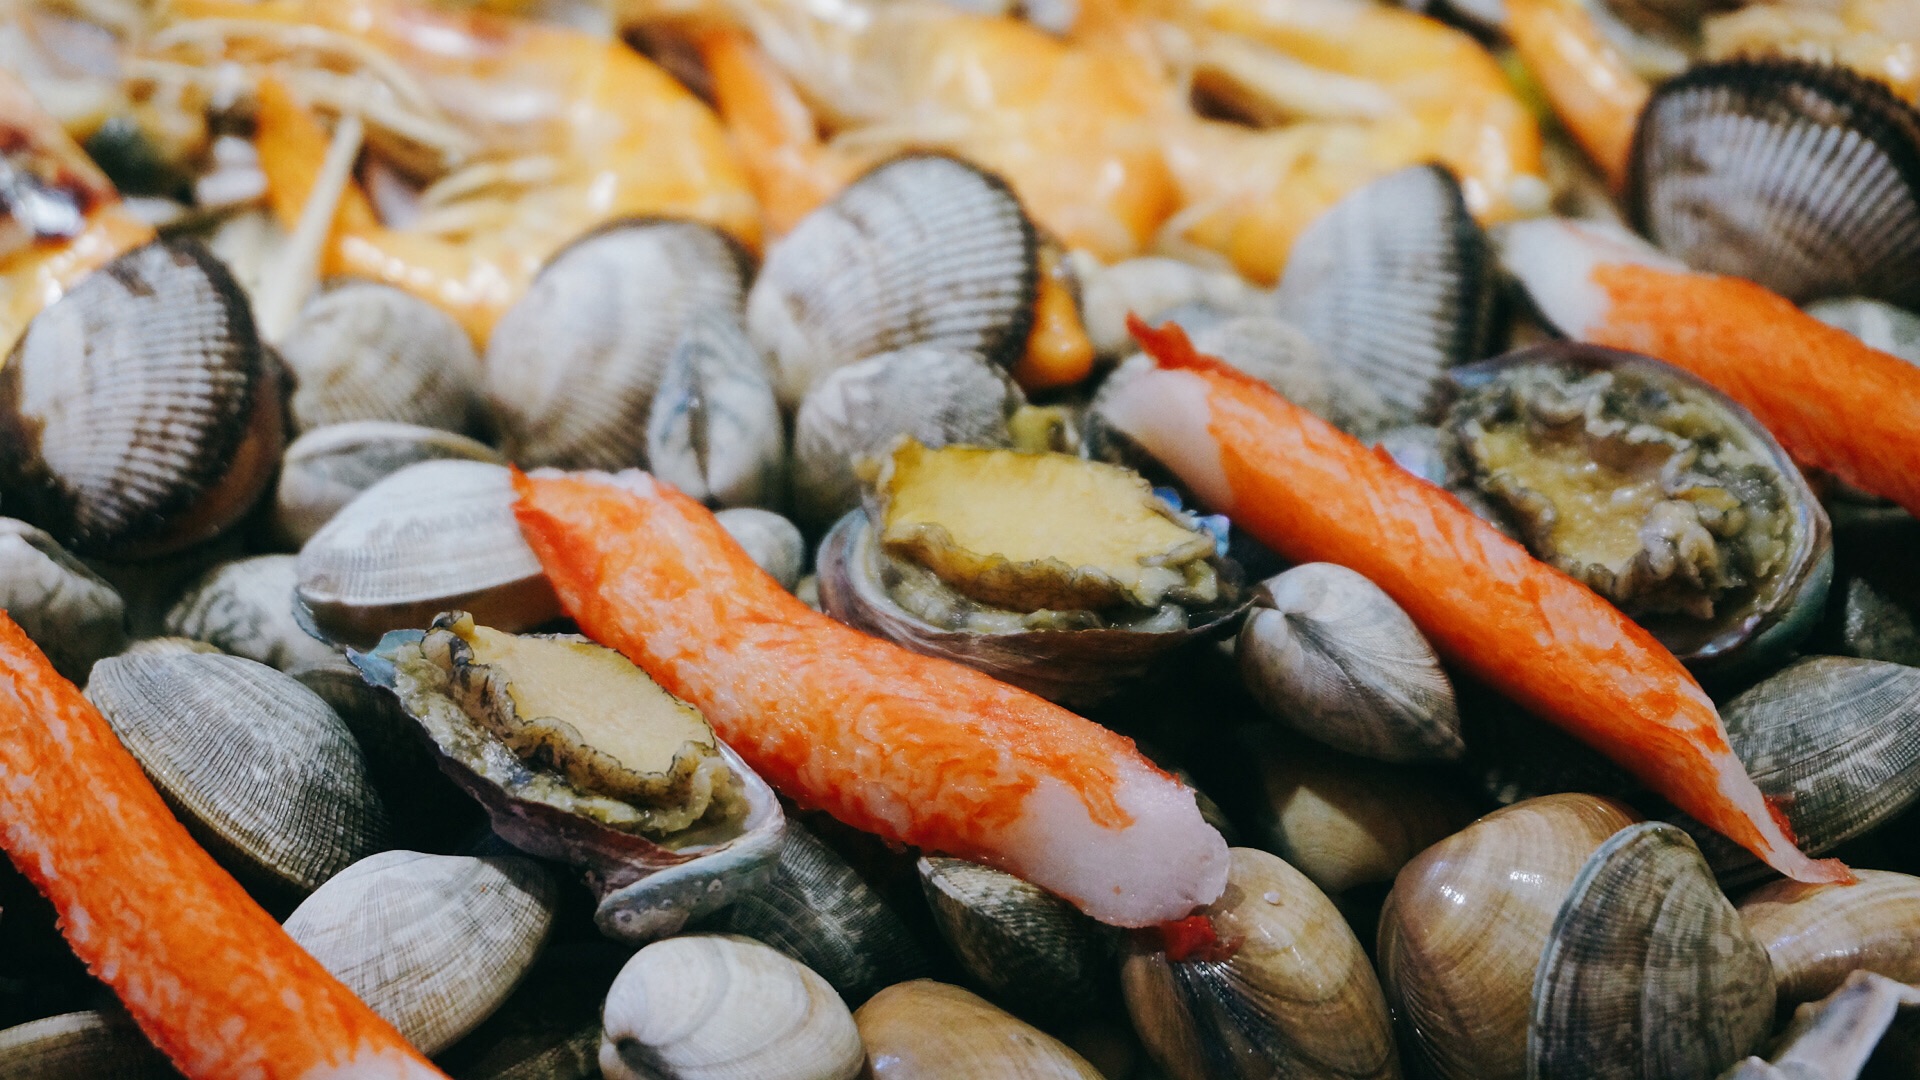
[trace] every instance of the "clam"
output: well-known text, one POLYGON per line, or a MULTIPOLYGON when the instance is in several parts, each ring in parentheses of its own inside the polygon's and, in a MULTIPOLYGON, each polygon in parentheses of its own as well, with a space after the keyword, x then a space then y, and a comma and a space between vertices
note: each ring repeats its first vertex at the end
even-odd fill
POLYGON ((189 638, 174 636, 162 636, 140 639, 133 642, 116 655, 121 658, 163 655, 226 655, 223 650, 209 643, 189 638))
POLYGON ((501 317, 486 347, 484 386, 508 456, 519 464, 614 470, 640 464, 645 458, 649 410, 677 344, 698 315, 739 312, 746 274, 743 254, 731 240, 711 226, 689 221, 640 219, 613 223, 579 239, 552 257, 520 300, 501 317))
POLYGON ((793 447, 793 487, 795 508, 802 523, 824 526, 860 503, 860 486, 855 467, 861 460, 884 453, 903 434, 930 446, 957 444, 1008 446, 1013 440, 1008 420, 1023 403, 1023 395, 1005 376, 975 354, 915 346, 872 357, 830 373, 809 392, 796 413, 793 447))
POLYGON ((650 472, 698 500, 719 507, 765 505, 783 500, 786 453, 784 423, 765 364, 731 311, 714 308, 694 313, 667 360, 646 421, 646 458, 650 472))
POLYGON ((85 692, 188 829, 237 877, 272 898, 306 895, 347 865, 383 847, 387 824, 384 808, 369 781, 365 763, 347 728, 325 703, 290 676, 240 657, 186 652, 112 656, 96 664, 85 692))
POLYGON ((95 660, 121 651, 127 640, 125 605, 113 587, 41 530, 10 518, 0 518, 0 606, 46 654, 58 672, 71 681, 83 684, 95 660))
POLYGON ((13 1080, 166 1080, 180 1076, 148 1041, 130 1019, 118 1011, 107 1012, 90 1010, 46 1017, 0 1031, 0 1073, 13 1080))
POLYGON ((602 939, 590 942, 555 943, 546 948, 510 998, 486 1020, 436 1060, 436 1064, 457 1080, 601 1080, 597 1054, 601 1038, 601 1010, 612 982, 631 955, 630 949, 602 939))
POLYGON ((1836 584, 1827 622, 1815 640, 1819 651, 1920 667, 1920 622, 1915 613, 1867 577, 1848 575, 1836 584))
POLYGON ((1397 412, 1389 406, 1364 369, 1335 361, 1303 331, 1271 313, 1239 314, 1202 325, 1192 331, 1193 347, 1205 354, 1219 357, 1236 368, 1261 380, 1294 403, 1351 433, 1366 434, 1376 430, 1397 412))
POLYGON ((1807 306, 1807 313, 1860 339, 1864 344, 1920 365, 1920 315, 1879 301, 1861 297, 1842 297, 1817 301, 1807 306))
POLYGON ((295 387, 289 405, 294 426, 301 431, 352 421, 387 421, 458 432, 469 427, 480 401, 480 365, 468 335, 446 312, 400 289, 371 281, 341 280, 308 299, 294 325, 278 343, 279 353, 294 375, 295 387))
POLYGON ((498 1009, 531 967, 551 928, 558 889, 541 865, 521 858, 445 856, 393 849, 366 857, 332 877, 285 920, 285 931, 309 954, 426 1055, 438 1054, 498 1009))
MULTIPOLYGON (((1724 1073, 1721 1080, 1856 1080, 1875 1055, 1875 1048, 1893 1023, 1897 1011, 1920 1006, 1920 987, 1904 984, 1869 971, 1855 971, 1824 1000, 1797 1009, 1793 1024, 1781 1039, 1782 1046, 1770 1063, 1753 1056, 1724 1073)), ((1909 1075, 1916 1063, 1909 1057, 1902 1072, 1887 1071, 1886 1076, 1909 1075)))
POLYGON ((1649 822, 1626 827, 1607 840, 1587 859, 1557 915, 1534 981, 1526 1067, 1530 1078, 1709 1080, 1758 1048, 1770 1029, 1776 1003, 1767 952, 1744 926, 1688 835, 1670 824, 1649 822))
POLYGON ((737 507, 716 512, 716 519, 759 566, 790 592, 797 586, 805 563, 806 551, 804 539, 795 525, 777 513, 757 508, 737 507))
POLYGON ((1836 991, 1854 969, 1868 970, 1906 983, 1920 983, 1920 896, 1920 878, 1886 871, 1857 869, 1858 883, 1848 886, 1811 885, 1784 880, 1767 884, 1739 901, 1738 914, 1769 955, 1782 1004, 1811 1001, 1836 991))
POLYGON ((337 656, 336 650, 306 634, 294 617, 297 557, 290 555, 263 555, 222 564, 197 581, 166 615, 164 626, 168 634, 208 642, 223 651, 285 671, 328 662, 337 656))
POLYGON ((1363 575, 1332 563, 1309 563, 1270 578, 1254 591, 1254 606, 1238 634, 1236 656, 1246 688, 1269 716, 1336 749, 1389 762, 1457 759, 1463 752, 1453 688, 1429 643, 1397 604, 1363 575))
POLYGON ((755 345, 772 360, 782 404, 793 408, 832 370, 872 356, 914 346, 974 354, 997 366, 1010 366, 1024 351, 1033 316, 1039 256, 1035 232, 1013 192, 999 179, 953 157, 912 153, 872 169, 772 245, 746 302, 747 329, 755 345))
POLYGON ((1161 256, 1136 257, 1106 267, 1086 252, 1077 251, 1070 254, 1070 268, 1079 285, 1080 319, 1095 349, 1103 355, 1116 356, 1131 352, 1135 346, 1125 324, 1130 312, 1153 324, 1181 309, 1198 305, 1221 312, 1252 314, 1269 310, 1272 302, 1268 294, 1232 272, 1202 267, 1182 260, 1161 256))
POLYGON ((1377 958, 1386 997, 1403 1027, 1408 1047, 1434 1074, 1447 1080, 1498 1080, 1528 1076, 1528 1034, 1533 988, 1542 952, 1564 900, 1588 858, 1606 839, 1636 820, 1623 805, 1589 795, 1562 794, 1533 799, 1492 813, 1427 849, 1399 871, 1380 917, 1377 958))
POLYGON ((394 690, 408 716, 425 732, 442 771, 487 809, 495 833, 522 851, 581 867, 599 899, 595 919, 602 932, 622 940, 644 941, 676 931, 689 920, 717 909, 767 881, 780 844, 784 818, 771 789, 717 738, 699 712, 665 691, 618 653, 574 635, 517 636, 486 627, 462 611, 437 617, 428 631, 391 632, 372 653, 348 653, 370 682, 394 690))
POLYGON ((180 550, 218 534, 243 517, 270 480, 284 440, 280 371, 257 337, 247 304, 228 272, 197 243, 162 241, 136 248, 89 275, 37 316, 0 371, 0 488, 11 509, 81 555, 141 558, 180 550))
POLYGON ((385 477, 417 462, 444 459, 467 460, 504 464, 506 460, 485 444, 452 432, 388 421, 360 421, 312 428, 290 443, 284 455, 275 496, 273 527, 280 538, 296 547, 304 544, 343 507, 363 491, 385 477))
POLYGON ((1019 1015, 1055 1019, 1087 1017, 1116 999, 1111 943, 1101 927, 1068 903, 1012 875, 963 860, 925 856, 916 862, 919 876, 938 929, 969 977, 990 999, 1019 1015))
POLYGON ((332 639, 365 647, 393 628, 424 626, 437 612, 463 606, 489 625, 516 631, 557 618, 560 607, 537 559, 522 537, 511 508, 515 498, 508 469, 498 465, 465 460, 435 460, 413 464, 374 484, 340 511, 304 545, 299 555, 297 595, 316 627, 332 639))
POLYGON ((1535 555, 1586 584, 1636 619, 1698 674, 1728 679, 1773 665, 1816 625, 1832 574, 1830 529, 1825 512, 1784 450, 1747 412, 1703 382, 1650 358, 1584 345, 1558 343, 1521 350, 1452 374, 1460 393, 1446 421, 1468 466, 1469 485, 1499 508, 1535 555))
POLYGON ((852 1080, 861 1073, 866 1054, 851 1013, 822 977, 773 949, 744 937, 702 934, 656 942, 640 950, 619 973, 606 1002, 599 1064, 607 1080, 852 1080))
POLYGON ((1122 977, 1129 1013, 1151 1057, 1176 1080, 1274 1076, 1399 1077, 1400 1067, 1381 987, 1356 937, 1331 902, 1301 874, 1275 855, 1250 849, 1235 848, 1225 894, 1205 911, 1221 940, 1240 942, 1228 955, 1172 960, 1161 950, 1136 946, 1124 962, 1122 977))
POLYGON ((1920 305, 1920 115, 1882 84, 1841 66, 1777 58, 1744 58, 1696 66, 1659 87, 1641 113, 1629 167, 1628 206, 1637 226, 1660 246, 1696 270, 1747 277, 1797 302, 1829 296, 1865 296, 1910 309, 1920 305))
POLYGON ((926 1076, 959 1080, 1104 1080, 1100 1073, 1065 1044, 958 987, 923 979, 890 986, 860 1007, 854 1018, 867 1049, 871 1080, 917 1080, 926 1076))

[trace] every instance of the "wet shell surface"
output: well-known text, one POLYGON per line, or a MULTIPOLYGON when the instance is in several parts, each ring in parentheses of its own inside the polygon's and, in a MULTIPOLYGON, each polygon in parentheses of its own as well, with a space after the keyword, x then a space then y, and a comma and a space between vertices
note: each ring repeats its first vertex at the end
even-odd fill
POLYGON ((301 431, 351 421, 391 421, 457 432, 468 428, 480 401, 480 364, 467 333, 444 311, 395 287, 369 281, 341 280, 313 297, 305 304, 295 325, 276 343, 296 382, 290 404, 293 426, 301 431))
POLYGON ((296 547, 304 544, 343 507, 371 485, 409 465, 428 460, 467 460, 506 464, 499 452, 473 439, 447 431, 387 421, 360 421, 313 428, 287 446, 275 495, 274 528, 281 539, 296 547))
POLYGON ((196 838, 243 881, 279 896, 307 894, 352 862, 382 849, 387 827, 385 811, 368 778, 364 759, 345 725, 322 700, 290 676, 243 658, 223 655, 153 652, 109 658, 96 665, 86 694, 196 838))
POLYGON ((0 1074, 12 1080, 171 1080, 179 1075, 124 1014, 89 1010, 46 1017, 0 1031, 0 1074))
POLYGON ((1906 983, 1920 983, 1920 878, 1887 871, 1857 869, 1858 882, 1850 886, 1812 885, 1789 881, 1775 881, 1742 898, 1737 906, 1742 920, 1768 953, 1782 1004, 1818 999, 1838 989, 1852 970, 1866 969, 1906 983))
POLYGON ((1628 205, 1637 226, 1661 247, 1700 271, 1747 277, 1797 302, 1831 296, 1867 296, 1910 309, 1920 306, 1920 115, 1880 84, 1843 67, 1772 58, 1732 60, 1696 66, 1657 89, 1641 115, 1631 156, 1628 205))
POLYGON ((795 588, 805 566, 806 552, 805 541, 797 526, 777 513, 752 507, 737 507, 716 512, 716 519, 759 566, 790 592, 795 588))
POLYGON ((1909 1025, 1904 1057, 1882 1062, 1876 1051, 1898 1012, 1920 1007, 1920 987, 1897 982, 1870 971, 1855 971, 1826 999, 1798 1008, 1792 1024, 1779 1040, 1780 1048, 1768 1062, 1752 1056, 1724 1074, 1720 1080, 1857 1080, 1871 1061, 1877 1070, 1871 1076, 1911 1076, 1917 1062, 1909 1025))
POLYGON ((540 864, 522 858, 446 856, 393 849, 370 856, 341 871, 299 906, 285 922, 286 933, 421 1051, 432 1056, 447 1048, 500 1007, 531 967, 551 929, 558 889, 540 864))
POLYGON ((867 1049, 872 1080, 918 1080, 923 1077, 992 1078, 999 1080, 1103 1080, 1100 1072, 1066 1045, 959 987, 923 979, 887 987, 861 1007, 854 1018, 867 1049))
POLYGON ((1058 1019, 1091 1015, 1115 1000, 1112 947, 1104 930, 1072 905, 1015 876, 964 860, 923 856, 915 866, 940 933, 972 981, 989 999, 1019 1015, 1058 1019))
POLYGON ((336 659, 337 650, 311 637, 300 627, 294 615, 297 557, 290 555, 262 555, 222 564, 197 581, 166 615, 164 626, 168 634, 207 642, 223 651, 288 672, 336 659))
POLYGON ((833 369, 882 353, 917 346, 974 354, 1005 368, 1023 352, 1033 318, 1038 256, 1036 236, 1016 197, 1002 181, 957 159, 936 155, 908 155, 873 169, 771 246, 747 300, 747 328, 754 343, 773 363, 782 404, 793 408, 833 369))
POLYGON ((45 529, 78 554, 144 557, 176 551, 214 536, 243 516, 271 479, 284 439, 279 368, 258 339, 248 307, 228 272, 196 242, 156 242, 128 252, 87 277, 35 319, 0 372, 0 486, 9 510, 45 529))
POLYGON ((1453 689, 1432 648, 1403 610, 1372 582, 1350 569, 1330 563, 1309 563, 1268 579, 1255 592, 1255 605, 1239 633, 1236 655, 1244 684, 1270 717, 1339 750, 1384 761, 1455 760, 1464 752, 1453 689))
POLYGON ((720 231, 696 222, 640 219, 605 227, 564 248, 543 268, 525 295, 502 316, 488 343, 485 361, 485 390, 508 457, 521 465, 618 470, 644 461, 650 407, 677 344, 697 316, 705 312, 738 313, 745 288, 742 255, 720 231))
POLYGON ((851 1080, 860 1074, 865 1057, 860 1035, 846 1006, 822 977, 768 946, 739 936, 700 934, 668 939, 645 947, 622 969, 607 998, 600 1058, 602 1073, 610 1080, 851 1080))
POLYGON ((766 367, 732 312, 713 309, 695 313, 668 359, 646 421, 646 458, 650 472, 697 500, 712 506, 750 506, 776 504, 783 500, 786 453, 785 425, 766 367))
POLYGON ((64 549, 48 533, 11 518, 0 518, 0 606, 45 653, 63 677, 82 685, 95 661, 122 651, 127 641, 125 605, 115 588, 64 549))
POLYGON ((515 498, 506 467, 474 461, 445 460, 416 463, 379 481, 340 511, 303 547, 299 555, 297 595, 320 630, 336 640, 365 647, 393 628, 424 628, 437 613, 461 607, 486 625, 513 632, 557 618, 560 609, 535 555, 523 539, 511 508, 515 498))

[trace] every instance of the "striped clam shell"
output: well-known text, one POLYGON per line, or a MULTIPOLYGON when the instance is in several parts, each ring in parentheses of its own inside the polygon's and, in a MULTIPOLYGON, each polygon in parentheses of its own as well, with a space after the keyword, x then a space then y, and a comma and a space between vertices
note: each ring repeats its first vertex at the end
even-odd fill
POLYGON ((1641 231, 1696 270, 1747 277, 1796 301, 1839 295, 1866 296, 1909 308, 1920 306, 1920 114, 1876 81, 1837 67, 1769 57, 1700 65, 1658 88, 1641 115, 1631 159, 1627 206, 1641 231))
POLYGON ((565 247, 546 264, 525 295, 501 318, 486 347, 485 389, 508 456, 520 465, 618 470, 644 461, 650 406, 674 349, 693 318, 704 311, 739 312, 745 288, 744 255, 726 235, 702 223, 666 220, 630 220, 609 225, 565 247))
POLYGON ((831 370, 873 355, 916 345, 973 353, 1006 367, 1021 355, 1032 324, 1038 259, 1036 234, 1013 192, 998 178, 950 157, 918 153, 896 159, 870 171, 772 246, 747 301, 747 328, 754 342, 773 362, 781 401, 792 408, 831 370))
POLYGON ((121 651, 127 640, 125 604, 116 589, 59 545, 46 532, 10 518, 0 518, 0 606, 39 646, 62 675, 75 683, 84 683, 94 661, 121 651))
POLYGON ((310 636, 301 628, 294 615, 297 557, 280 554, 250 557, 221 564, 199 579, 167 613, 163 626, 168 634, 209 643, 224 651, 290 673, 307 666, 328 663, 338 658, 337 650, 310 636))
POLYGON ((480 365, 468 335, 448 314, 402 290, 372 281, 344 280, 331 285, 307 302, 294 326, 276 345, 296 379, 290 405, 294 426, 301 431, 354 420, 384 420, 458 431, 467 427, 479 403, 480 365))
POLYGON ((124 1013, 89 1010, 46 1017, 0 1031, 0 1074, 14 1080, 171 1080, 180 1076, 124 1013))
POLYGON ((736 314, 716 308, 694 313, 668 360, 647 419, 646 436, 649 471, 696 499, 717 507, 767 505, 783 498, 786 443, 784 422, 764 363, 739 324, 736 314))
POLYGON ((194 241, 159 241, 123 254, 89 276, 36 318, 0 372, 0 489, 10 508, 83 556, 144 557, 176 551, 216 535, 243 516, 271 478, 284 438, 279 368, 258 340, 248 305, 227 270, 194 241))
POLYGON ((1113 945, 1104 929, 1069 903, 1013 875, 965 860, 923 856, 915 865, 937 927, 973 983, 984 990, 989 999, 1018 1015, 1048 1019, 1078 1018, 1098 1013, 1118 1000, 1113 945))
POLYGON ((358 421, 311 429, 293 441, 286 449, 275 495, 274 528, 282 539, 296 546, 303 544, 342 508, 365 489, 402 468, 421 461, 444 459, 470 460, 505 464, 498 452, 476 440, 444 430, 387 421, 358 421))

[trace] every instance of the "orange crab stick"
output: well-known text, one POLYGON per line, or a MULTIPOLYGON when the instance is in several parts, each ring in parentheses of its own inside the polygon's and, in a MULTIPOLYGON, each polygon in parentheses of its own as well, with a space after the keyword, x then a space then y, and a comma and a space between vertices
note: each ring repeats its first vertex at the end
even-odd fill
POLYGON ((1145 926, 1183 918, 1224 891, 1228 863, 1225 842, 1199 815, 1193 792, 1148 762, 1126 738, 965 666, 917 654, 860 633, 810 609, 757 567, 706 509, 670 487, 636 471, 620 474, 515 474, 520 524, 567 611, 590 636, 621 651, 671 691, 701 707, 721 736, 784 795, 887 839, 990 863, 1045 887, 1113 926, 1145 926))
POLYGON ((392 1028, 321 967, 193 841, 90 703, 56 671, 11 619, 0 613, 0 838, 12 860, 54 904, 73 951, 118 994, 141 1029, 191 1080, 416 1080, 442 1077, 392 1028))
POLYGON ((1722 390, 1750 410, 1802 464, 1831 472, 1851 484, 1920 514, 1920 369, 1813 318, 1782 297, 1745 279, 1692 272, 1630 234, 1610 228, 1552 218, 1511 226, 1501 239, 1502 262, 1521 280, 1544 315, 1570 337, 1650 355, 1687 370, 1722 390))
POLYGON ((1590 590, 1537 560, 1455 499, 1215 358, 1197 355, 1176 325, 1153 331, 1134 318, 1130 328, 1160 366, 1114 387, 1102 416, 1172 469, 1206 503, 1291 560, 1337 562, 1367 576, 1394 598, 1447 659, 1602 752, 1686 812, 1728 836, 1789 877, 1814 883, 1852 880, 1838 860, 1812 860, 1797 849, 1784 819, 1755 786, 1734 754, 1713 704, 1681 664, 1651 636, 1590 590))

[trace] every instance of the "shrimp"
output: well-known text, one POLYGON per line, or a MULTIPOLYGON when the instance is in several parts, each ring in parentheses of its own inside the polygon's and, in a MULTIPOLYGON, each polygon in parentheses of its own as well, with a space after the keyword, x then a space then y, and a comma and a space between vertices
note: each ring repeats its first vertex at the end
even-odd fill
POLYGON ((349 185, 335 217, 323 269, 395 284, 449 311, 482 346, 493 324, 555 249, 602 222, 627 215, 662 214, 709 222, 753 248, 760 244, 760 218, 745 170, 713 112, 665 72, 623 44, 562 27, 482 13, 441 14, 397 0, 263 0, 179 0, 172 9, 178 20, 154 36, 153 47, 199 60, 237 59, 261 73, 258 144, 275 214, 292 229, 308 197, 328 140, 317 119, 299 97, 365 117, 371 141, 392 148, 399 168, 438 176, 421 195, 419 219, 409 224, 383 223, 358 185, 349 185))

